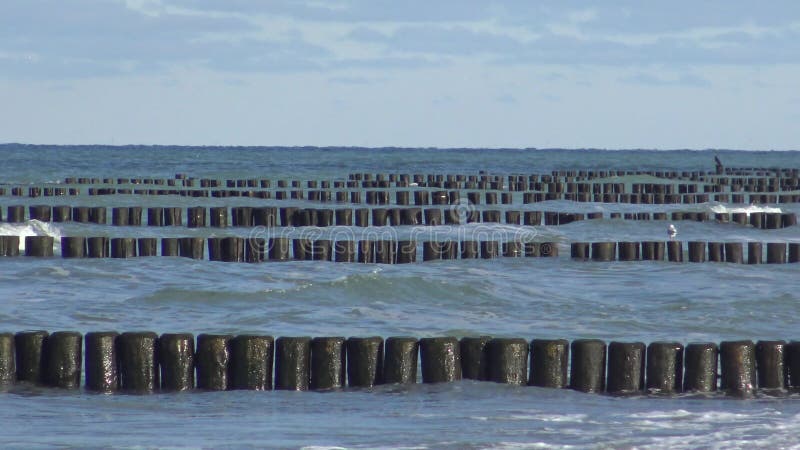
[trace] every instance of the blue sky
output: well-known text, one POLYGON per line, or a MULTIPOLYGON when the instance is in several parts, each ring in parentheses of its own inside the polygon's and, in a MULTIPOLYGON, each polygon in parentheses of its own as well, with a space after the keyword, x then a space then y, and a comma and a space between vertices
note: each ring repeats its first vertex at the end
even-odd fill
POLYGON ((308 145, 459 147, 687 148, 800 149, 800 2, 686 1, 656 2, 626 1, 593 2, 360 0, 5 0, 0 5, 0 142, 71 144, 308 145))

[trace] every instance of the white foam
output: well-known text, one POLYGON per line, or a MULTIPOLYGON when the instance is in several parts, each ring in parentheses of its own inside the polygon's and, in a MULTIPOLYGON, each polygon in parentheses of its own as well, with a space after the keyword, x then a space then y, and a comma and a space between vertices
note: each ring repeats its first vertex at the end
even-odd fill
POLYGON ((636 413, 629 415, 634 418, 651 419, 659 419, 680 418, 694 415, 687 410, 681 409, 671 411, 649 411, 640 413, 636 413))
POLYGON ((747 214, 764 212, 765 213, 782 213, 781 208, 758 205, 736 206, 738 207, 731 206, 727 206, 720 204, 710 206, 710 210, 715 213, 745 213, 747 214))
POLYGON ((0 235, 20 236, 19 250, 22 254, 25 250, 25 237, 30 236, 51 236, 54 238, 55 248, 56 252, 60 247, 60 239, 62 235, 62 229, 53 223, 43 222, 36 220, 29 220, 23 223, 0 223, 0 235))

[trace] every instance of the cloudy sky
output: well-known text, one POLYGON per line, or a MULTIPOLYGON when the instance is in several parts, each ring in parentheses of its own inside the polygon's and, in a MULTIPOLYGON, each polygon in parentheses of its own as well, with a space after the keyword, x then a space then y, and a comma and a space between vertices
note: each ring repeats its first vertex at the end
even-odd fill
POLYGON ((3 0, 0 11, 0 142, 71 144, 314 145, 458 147, 683 148, 800 149, 800 1, 643 1, 345 0, 3 0))

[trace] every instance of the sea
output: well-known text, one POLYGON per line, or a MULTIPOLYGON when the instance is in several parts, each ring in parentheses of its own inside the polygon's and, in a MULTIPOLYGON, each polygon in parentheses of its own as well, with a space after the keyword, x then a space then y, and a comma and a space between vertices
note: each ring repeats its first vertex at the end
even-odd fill
MULTIPOLYGON (((189 332, 297 336, 478 336, 638 341, 719 342, 725 340, 800 340, 800 264, 763 265, 574 261, 569 258, 569 242, 667 240, 667 222, 608 219, 609 212, 671 211, 740 212, 776 211, 800 213, 799 204, 735 205, 715 202, 687 205, 635 205, 552 201, 523 205, 517 192, 512 205, 494 205, 498 209, 607 213, 605 219, 536 227, 493 225, 501 235, 524 234, 560 246, 558 258, 501 258, 489 260, 452 260, 400 265, 384 265, 312 261, 228 263, 172 257, 120 259, 61 259, 57 243, 54 258, 3 258, 0 262, 0 331, 44 330, 189 332)), ((442 384, 390 385, 323 392, 249 391, 160 393, 148 395, 105 394, 18 385, 0 394, 0 448, 389 448, 393 449, 666 448, 800 448, 800 394, 761 395, 745 399, 723 395, 617 396, 466 380, 442 384)), ((800 153, 791 151, 534 149, 325 148, 128 146, 38 146, 8 144, 0 146, 0 187, 56 184, 68 177, 174 178, 177 173, 197 178, 237 179, 344 180, 351 173, 491 174, 496 175, 548 173, 554 170, 714 170, 714 155, 730 167, 800 167, 800 153)), ((329 207, 304 200, 119 195, 89 196, 75 197, 0 197, 1 205, 66 204, 73 206, 236 206, 255 205, 329 207)), ((136 237, 248 235, 251 230, 27 222, 20 224, 0 223, 0 235, 98 236, 136 237)), ((800 242, 800 227, 766 230, 710 221, 675 223, 680 240, 800 242)), ((474 231, 473 224, 437 229, 445 235, 462 236, 474 231)), ((636 175, 610 178, 613 182, 645 182, 653 178, 636 175)), ((303 234, 303 229, 274 229, 266 233, 303 234)), ((409 226, 395 230, 408 235, 423 231, 409 226)), ((357 228, 333 227, 358 236, 357 228)), ((319 235, 336 231, 318 228, 319 235)))

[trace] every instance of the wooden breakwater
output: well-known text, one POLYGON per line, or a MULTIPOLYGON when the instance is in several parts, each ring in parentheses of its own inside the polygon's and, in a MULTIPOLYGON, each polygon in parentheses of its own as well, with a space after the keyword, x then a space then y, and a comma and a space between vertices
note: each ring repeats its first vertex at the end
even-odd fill
MULTIPOLYGON (((490 240, 468 240, 426 241, 382 239, 343 240, 277 237, 264 238, 226 237, 113 238, 103 237, 64 236, 60 238, 61 256, 65 258, 124 258, 161 256, 172 257, 176 256, 215 261, 256 263, 269 261, 310 260, 356 263, 400 264, 443 260, 470 259, 493 259, 503 257, 559 257, 558 243, 490 240)), ((800 262, 800 242, 718 242, 669 240, 671 241, 574 242, 569 244, 570 250, 569 256, 574 260, 601 261, 624 261, 721 262, 741 264, 779 264, 800 262)), ((50 236, 26 236, 24 255, 30 257, 55 257, 55 239, 50 236)), ((20 236, 0 236, 0 256, 20 256, 20 236)))
POLYGON ((683 345, 679 342, 610 342, 594 339, 577 340, 474 337, 436 337, 419 339, 412 337, 278 337, 256 335, 193 334, 141 332, 69 332, 26 331, 15 333, 0 333, 0 384, 29 383, 59 388, 109 392, 149 393, 159 391, 212 390, 320 390, 373 387, 382 384, 400 384, 453 382, 463 379, 621 395, 700 393, 720 391, 737 396, 749 396, 757 392, 779 395, 800 387, 800 342, 779 340, 706 342, 683 345))
POLYGON ((645 212, 564 212, 554 211, 499 209, 477 209, 472 202, 446 207, 430 207, 312 208, 264 206, 221 206, 213 207, 195 206, 184 209, 179 207, 122 207, 50 205, 31 205, 27 207, 28 215, 24 205, 10 205, 6 207, 5 222, 22 224, 26 219, 57 223, 87 223, 118 226, 185 226, 189 228, 214 228, 263 226, 268 227, 397 226, 433 226, 478 223, 493 223, 532 226, 558 226, 586 220, 615 219, 644 221, 658 220, 729 223, 761 229, 777 229, 795 226, 797 222, 796 214, 783 212, 751 212, 713 213, 697 211, 645 212))

